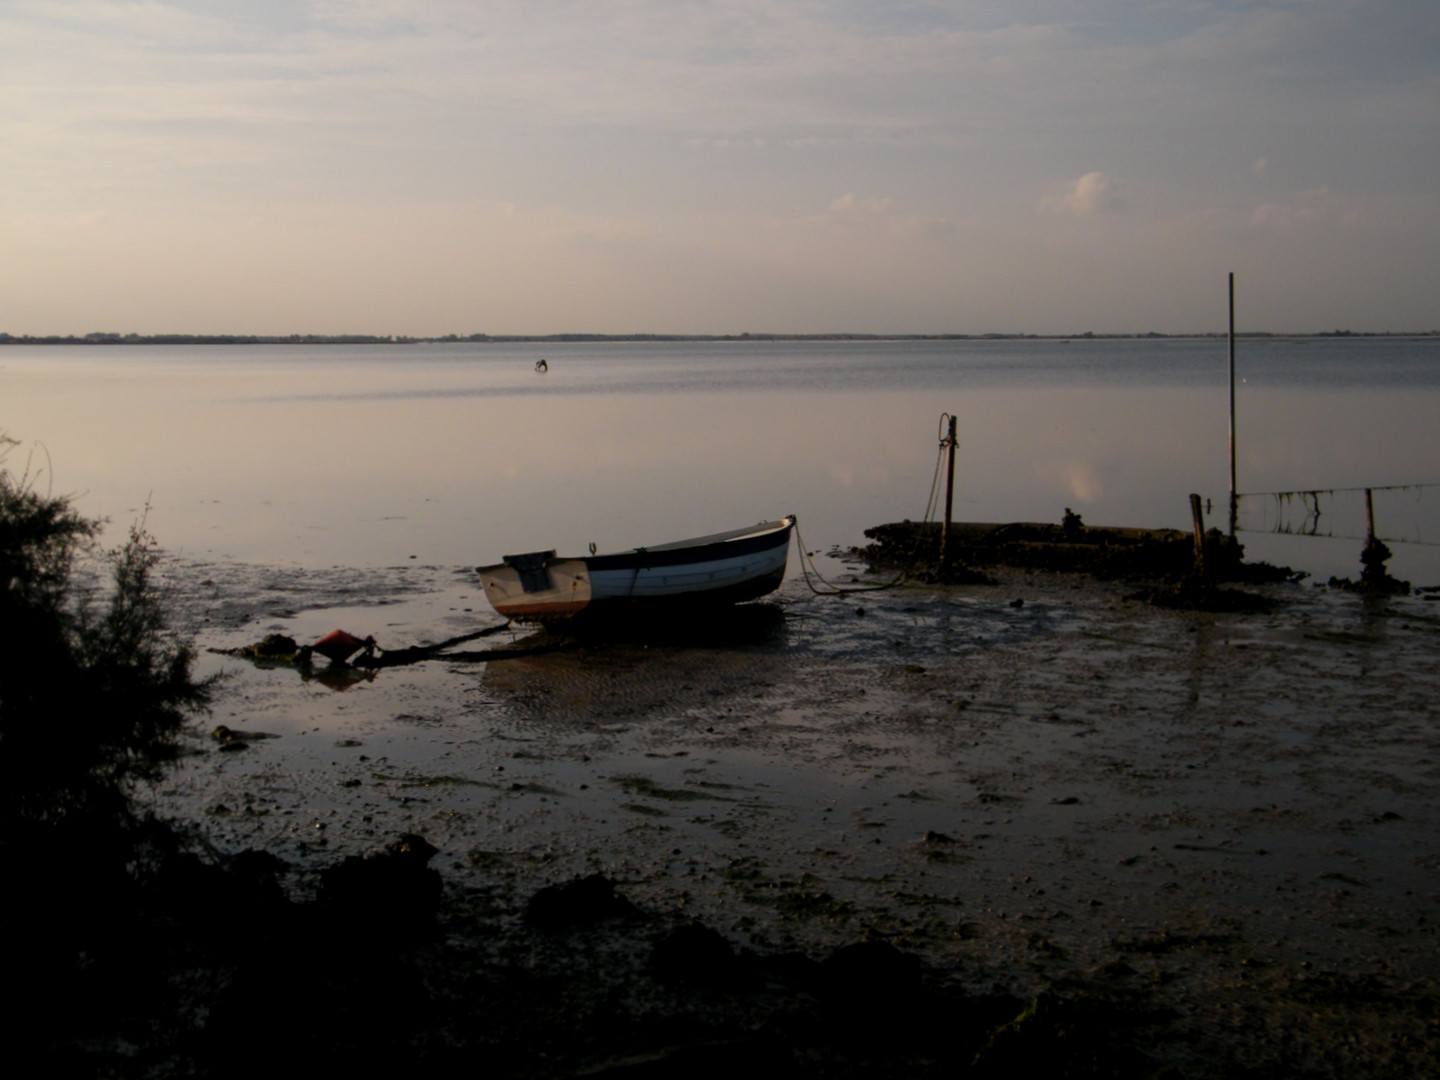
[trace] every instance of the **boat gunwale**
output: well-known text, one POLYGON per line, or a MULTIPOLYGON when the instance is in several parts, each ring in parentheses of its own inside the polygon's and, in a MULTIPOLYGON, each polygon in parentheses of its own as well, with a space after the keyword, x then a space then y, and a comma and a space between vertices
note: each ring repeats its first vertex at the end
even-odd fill
POLYGON ((668 567, 701 563, 768 551, 788 544, 794 521, 792 517, 766 524, 761 529, 745 529, 661 545, 651 548, 638 548, 618 553, 588 556, 582 560, 591 572, 668 567))
MULTIPOLYGON (((787 544, 797 520, 793 514, 781 519, 710 535, 615 553, 584 556, 555 556, 546 561, 547 565, 568 562, 580 562, 590 571, 606 571, 655 568, 700 563, 715 559, 766 551, 787 544)), ((511 565, 503 560, 498 563, 477 567, 477 572, 482 574, 511 565)))

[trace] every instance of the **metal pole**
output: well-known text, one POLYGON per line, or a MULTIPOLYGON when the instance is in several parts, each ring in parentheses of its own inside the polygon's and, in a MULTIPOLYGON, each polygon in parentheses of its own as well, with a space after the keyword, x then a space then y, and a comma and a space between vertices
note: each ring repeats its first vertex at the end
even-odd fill
POLYGON ((945 513, 942 527, 940 561, 941 568, 945 566, 948 560, 948 535, 952 521, 955 456, 957 437, 956 427, 957 423, 955 416, 951 415, 948 420, 948 431, 944 441, 947 451, 947 475, 945 513))
POLYGON ((1234 272, 1228 275, 1229 309, 1228 350, 1229 384, 1229 501, 1228 530, 1230 539, 1234 540, 1237 527, 1238 507, 1236 459, 1236 407, 1235 384, 1235 317, 1234 294, 1234 272))

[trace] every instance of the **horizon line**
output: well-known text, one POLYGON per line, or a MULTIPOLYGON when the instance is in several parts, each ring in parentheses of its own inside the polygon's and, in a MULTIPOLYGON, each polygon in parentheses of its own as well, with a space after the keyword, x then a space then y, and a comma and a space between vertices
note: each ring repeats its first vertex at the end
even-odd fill
MULTIPOLYGON (((1159 332, 1107 332, 1086 331, 1075 333, 996 332, 972 333, 745 332, 718 334, 692 333, 609 333, 567 332, 536 334, 496 334, 388 335, 345 333, 332 334, 312 333, 273 334, 227 333, 140 333, 94 332, 81 335, 72 334, 16 335, 0 331, 0 344, 41 345, 330 344, 484 344, 533 343, 552 344, 621 342, 732 341, 892 341, 1045 340, 1224 339, 1229 335, 1224 331, 1167 333, 1159 332)), ((1440 337, 1440 330, 1380 331, 1356 331, 1337 329, 1325 331, 1236 331, 1235 338, 1271 338, 1440 337)))

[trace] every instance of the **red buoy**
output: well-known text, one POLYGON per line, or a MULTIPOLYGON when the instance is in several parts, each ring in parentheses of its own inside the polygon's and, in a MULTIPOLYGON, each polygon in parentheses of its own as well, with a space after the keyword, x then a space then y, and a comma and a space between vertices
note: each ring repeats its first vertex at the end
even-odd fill
POLYGON ((337 629, 327 634, 312 646, 314 652, 318 653, 337 663, 343 663, 351 656, 368 645, 373 645, 373 639, 360 639, 342 630, 337 629))

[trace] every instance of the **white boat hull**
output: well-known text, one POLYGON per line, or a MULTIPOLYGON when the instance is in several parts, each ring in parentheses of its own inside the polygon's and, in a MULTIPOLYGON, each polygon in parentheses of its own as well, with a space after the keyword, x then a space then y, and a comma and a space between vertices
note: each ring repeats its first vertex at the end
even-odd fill
POLYGON ((723 604, 752 599, 773 591, 783 581, 794 517, 745 529, 616 554, 574 558, 556 557, 552 551, 507 557, 502 563, 478 568, 488 600, 498 613, 518 620, 546 620, 567 618, 588 610, 646 606, 723 604))

